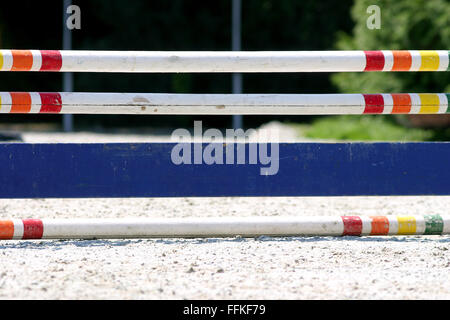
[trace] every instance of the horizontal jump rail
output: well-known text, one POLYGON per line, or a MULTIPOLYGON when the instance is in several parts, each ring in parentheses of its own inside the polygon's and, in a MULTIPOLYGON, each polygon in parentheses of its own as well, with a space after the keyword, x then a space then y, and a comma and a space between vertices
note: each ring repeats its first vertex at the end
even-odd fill
POLYGON ((449 50, 419 50, 343 51, 198 51, 88 51, 40 50, 0 50, 0 71, 37 71, 70 72, 139 72, 154 73, 173 72, 188 72, 192 73, 203 72, 352 72, 379 71, 449 71, 449 50))
POLYGON ((111 238, 149 238, 204 237, 230 237, 239 236, 244 237, 267 236, 382 236, 405 235, 441 235, 450 233, 450 216, 432 215, 422 216, 369 216, 287 217, 273 217, 185 218, 143 218, 133 219, 129 218, 115 219, 22 219, 0 220, 0 239, 88 239, 111 238))
POLYGON ((110 198, 133 197, 188 197, 259 196, 278 197, 301 196, 365 196, 388 195, 450 195, 450 172, 446 159, 450 159, 450 142, 419 142, 413 143, 284 143, 268 145, 254 143, 236 144, 215 143, 217 155, 222 154, 223 158, 211 164, 206 163, 204 155, 211 151, 211 145, 198 143, 186 144, 191 153, 188 159, 191 164, 174 162, 172 156, 177 143, 47 144, 9 143, 0 144, 0 198, 110 198), (260 156, 254 164, 249 161, 249 152, 258 150, 259 156, 266 146, 267 155, 271 154, 271 161, 262 161, 260 156), (277 169, 276 174, 263 174, 262 169, 271 167, 277 169), (239 152, 244 152, 243 163, 237 163, 239 152), (226 161, 228 153, 233 156, 233 161, 226 161))
POLYGON ((10 92, 0 92, 0 113, 47 113, 70 114, 195 114, 209 115, 214 114, 228 115, 233 114, 260 114, 293 115, 336 114, 427 114, 446 113, 450 111, 448 107, 450 97, 450 93, 360 94, 174 94, 152 93, 76 93, 10 92))

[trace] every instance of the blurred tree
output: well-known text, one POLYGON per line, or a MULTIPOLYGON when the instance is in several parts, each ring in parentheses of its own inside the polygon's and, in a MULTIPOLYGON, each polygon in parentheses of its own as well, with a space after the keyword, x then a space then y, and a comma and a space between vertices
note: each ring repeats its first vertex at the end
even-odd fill
MULTIPOLYGON (((402 50, 408 49, 417 50, 435 49, 440 50, 450 50, 450 2, 446 0, 381 0, 377 1, 369 0, 356 0, 350 14, 356 23, 352 35, 339 31, 337 49, 344 50, 381 50, 385 49, 402 50), (381 29, 369 29, 366 24, 370 14, 366 11, 369 6, 375 4, 381 8, 381 29)), ((342 73, 333 75, 331 79, 341 92, 352 93, 374 93, 385 92, 389 93, 414 92, 450 92, 450 72, 392 72, 386 73, 374 72, 366 73, 342 73)), ((418 126, 445 126, 450 124, 450 116, 420 115, 406 116, 408 121, 403 123, 418 126)), ((396 117, 396 119, 405 120, 405 117, 396 117)))
MULTIPOLYGON (((418 50, 434 49, 439 50, 448 50, 450 46, 450 2, 446 0, 380 0, 375 2, 381 9, 381 29, 367 29, 366 22, 370 14, 365 11, 369 6, 374 4, 374 0, 356 0, 351 12, 352 17, 356 23, 353 34, 339 32, 337 49, 344 50, 382 50, 386 49, 401 50, 409 49, 418 50)), ((372 93, 377 92, 450 92, 450 73, 446 72, 392 72, 386 73, 370 72, 368 73, 340 73, 332 76, 333 83, 343 92, 349 93, 354 92, 372 93)))

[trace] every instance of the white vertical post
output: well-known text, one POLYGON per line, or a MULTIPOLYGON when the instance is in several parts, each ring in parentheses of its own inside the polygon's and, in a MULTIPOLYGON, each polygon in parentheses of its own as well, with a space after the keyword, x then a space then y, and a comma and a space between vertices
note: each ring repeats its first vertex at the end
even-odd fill
MULTIPOLYGON (((67 8, 72 5, 72 0, 63 0, 63 50, 72 50, 72 37, 71 30, 69 30, 66 24, 67 16, 67 8)), ((73 92, 73 74, 69 72, 65 72, 63 75, 63 92, 73 92)), ((65 132, 69 132, 73 131, 73 114, 63 114, 63 129, 65 132)))
MULTIPOLYGON (((241 51, 241 0, 232 0, 232 51, 241 51)), ((242 93, 242 73, 232 73, 232 93, 242 93)), ((232 115, 233 123, 233 129, 243 128, 243 115, 232 115)))

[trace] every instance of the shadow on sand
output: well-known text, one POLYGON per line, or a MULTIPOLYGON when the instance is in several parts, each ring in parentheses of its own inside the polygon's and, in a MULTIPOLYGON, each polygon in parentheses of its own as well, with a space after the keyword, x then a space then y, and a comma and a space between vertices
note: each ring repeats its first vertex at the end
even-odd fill
POLYGON ((318 242, 334 242, 338 241, 345 242, 382 242, 421 243, 425 242, 442 243, 450 243, 450 235, 441 236, 437 235, 435 236, 373 236, 357 237, 353 236, 335 237, 328 236, 292 237, 277 237, 261 236, 253 238, 243 238, 239 237, 229 238, 159 238, 133 239, 113 239, 71 240, 7 240, 0 245, 0 250, 11 249, 49 249, 58 250, 69 246, 84 247, 102 247, 109 248, 117 246, 126 246, 140 243, 173 245, 174 244, 190 244, 197 245, 215 243, 238 242, 249 242, 253 241, 260 242, 297 242, 301 243, 318 242))

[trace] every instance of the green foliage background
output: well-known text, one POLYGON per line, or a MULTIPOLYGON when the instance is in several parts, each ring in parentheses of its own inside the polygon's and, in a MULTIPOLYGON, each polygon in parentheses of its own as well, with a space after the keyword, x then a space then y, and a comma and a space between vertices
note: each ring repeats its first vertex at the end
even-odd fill
MULTIPOLYGON (((425 50, 429 49, 438 50, 450 50, 450 0, 410 0, 406 1, 392 0, 355 0, 351 10, 351 18, 356 23, 351 33, 340 31, 337 34, 336 50, 425 50), (367 29, 368 7, 374 4, 378 5, 381 10, 381 29, 367 29)), ((449 128, 427 129, 419 129, 405 128, 400 125, 398 119, 403 118, 402 123, 408 122, 404 116, 338 116, 319 119, 313 122, 311 129, 306 132, 307 136, 315 138, 328 138, 350 140, 392 140, 401 141, 424 140, 449 140, 450 132, 449 128)), ((331 75, 331 80, 341 93, 404 93, 413 92, 422 93, 426 92, 433 93, 450 92, 450 72, 369 72, 365 73, 339 73, 331 75)))
MULTIPOLYGON (((352 33, 338 32, 338 38, 335 49, 344 50, 425 50, 429 49, 438 50, 450 50, 450 0, 409 0, 405 1, 393 0, 356 0, 351 10, 351 15, 355 23, 352 33), (367 29, 366 23, 368 15, 366 11, 368 6, 377 4, 381 10, 381 29, 367 29)), ((450 72, 417 72, 413 73, 403 72, 370 72, 368 73, 342 73, 332 75, 331 80, 341 92, 350 93, 378 93, 382 92, 393 93, 424 92, 436 93, 441 92, 450 92, 450 72)))

